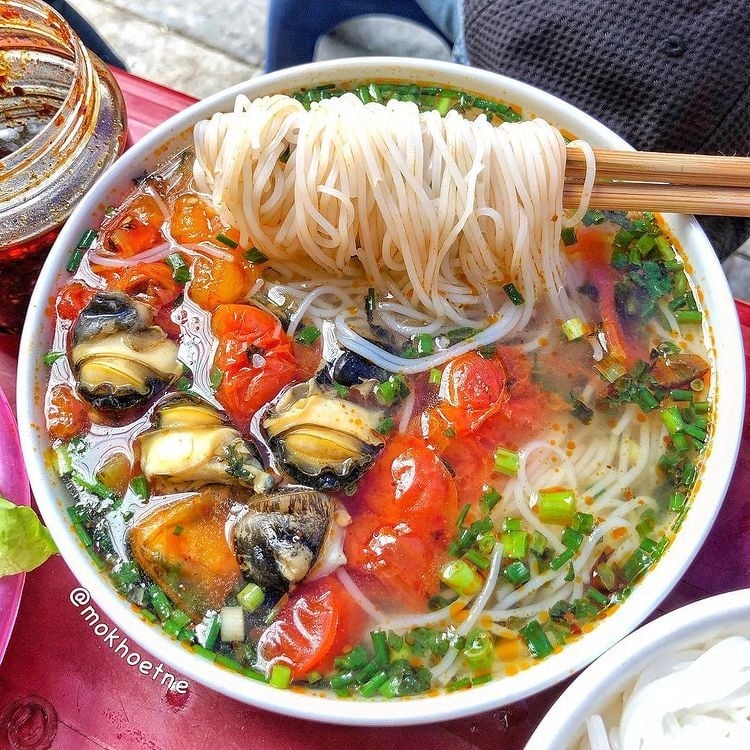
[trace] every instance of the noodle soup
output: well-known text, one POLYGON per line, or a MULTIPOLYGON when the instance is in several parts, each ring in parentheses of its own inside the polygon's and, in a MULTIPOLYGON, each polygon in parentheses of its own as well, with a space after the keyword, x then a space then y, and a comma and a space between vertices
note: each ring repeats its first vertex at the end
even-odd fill
POLYGON ((210 661, 275 687, 298 686, 326 694, 383 700, 464 690, 515 675, 572 644, 618 608, 669 547, 690 507, 713 428, 714 369, 706 346, 701 301, 670 230, 658 216, 562 208, 562 186, 566 149, 591 150, 540 120, 522 120, 516 109, 453 91, 364 84, 348 94, 327 88, 290 97, 238 98, 235 109, 197 124, 194 145, 143 179, 84 236, 70 259, 71 276, 57 295, 45 411, 57 470, 71 493, 70 521, 90 555, 141 616, 210 661))

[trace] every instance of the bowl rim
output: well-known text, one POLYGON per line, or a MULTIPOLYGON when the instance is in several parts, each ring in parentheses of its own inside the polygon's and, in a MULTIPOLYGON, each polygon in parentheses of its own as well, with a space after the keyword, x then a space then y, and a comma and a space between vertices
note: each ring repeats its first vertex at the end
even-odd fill
MULTIPOLYGON (((608 617, 584 638, 506 681, 501 678, 470 690, 392 702, 370 702, 335 699, 289 691, 280 692, 224 669, 206 667, 205 660, 144 622, 101 576, 70 530, 58 481, 55 489, 45 454, 46 441, 36 397, 46 378, 39 366, 46 309, 64 274, 62 268, 70 247, 74 247, 90 216, 101 216, 103 200, 125 184, 128 178, 143 173, 143 164, 161 162, 195 121, 232 105, 236 95, 249 92, 254 97, 273 91, 288 91, 326 81, 377 78, 397 78, 442 81, 522 105, 526 113, 555 112, 554 122, 575 122, 576 134, 619 148, 629 148, 625 141, 592 117, 552 95, 524 83, 491 72, 452 63, 396 57, 366 57, 313 63, 266 74, 226 89, 192 105, 155 128, 129 149, 99 180, 79 204, 58 237, 35 287, 21 339, 18 376, 18 411, 23 449, 39 508, 71 570, 105 614, 142 647, 197 682, 246 703, 288 715, 319 721, 365 726, 418 724, 461 717, 506 705, 540 691, 577 672, 639 625, 677 583, 700 547, 717 514, 732 472, 721 472, 711 481, 712 502, 695 502, 682 528, 665 555, 619 609, 616 617, 608 617)), ((731 380, 716 396, 733 399, 733 405, 720 413, 711 452, 734 465, 739 445, 744 407, 744 361, 739 324, 729 288, 716 255, 695 220, 666 214, 668 223, 680 236, 686 248, 701 247, 700 264, 712 284, 711 315, 715 331, 720 328, 722 348, 714 353, 724 361, 720 380, 731 380)))
POLYGON ((524 750, 549 750, 554 738, 555 746, 563 750, 580 736, 586 718, 599 710, 599 705, 633 678, 635 670, 644 666, 646 662, 661 646, 671 653, 715 635, 720 637, 730 623, 736 623, 739 627, 743 622, 750 638, 750 627, 747 623, 750 612, 750 588, 744 588, 715 595, 695 601, 665 614, 640 627, 620 641, 591 664, 565 689, 542 719, 526 745, 524 750), (612 684, 615 671, 619 675, 612 684))

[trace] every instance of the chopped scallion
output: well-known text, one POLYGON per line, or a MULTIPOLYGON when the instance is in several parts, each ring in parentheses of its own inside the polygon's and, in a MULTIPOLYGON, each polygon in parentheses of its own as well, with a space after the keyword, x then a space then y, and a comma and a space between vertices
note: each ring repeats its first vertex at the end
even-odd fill
POLYGON ((501 447, 496 449, 494 456, 494 470, 508 476, 516 476, 520 465, 520 457, 517 451, 514 451, 501 447))
POLYGON ((556 489, 540 490, 538 494, 538 501, 539 517, 542 523, 569 526, 572 524, 576 510, 576 502, 575 493, 570 489, 556 489))

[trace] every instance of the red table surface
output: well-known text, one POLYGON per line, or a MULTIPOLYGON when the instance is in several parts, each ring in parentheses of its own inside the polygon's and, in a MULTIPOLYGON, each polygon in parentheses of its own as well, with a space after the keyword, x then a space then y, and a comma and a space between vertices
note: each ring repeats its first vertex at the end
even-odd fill
MULTIPOLYGON (((473 717, 417 727, 393 728, 364 728, 342 727, 283 717, 239 703, 191 681, 184 695, 167 690, 150 672, 147 676, 128 664, 95 634, 68 598, 78 583, 58 556, 28 575, 16 626, 0 671, 0 748, 47 748, 81 750, 92 748, 118 748, 190 749, 215 746, 227 750, 234 748, 346 748, 478 750, 522 748, 537 723, 565 685, 555 687, 522 702, 473 717)), ((710 595, 750 586, 750 506, 744 491, 750 480, 750 453, 746 450, 749 439, 747 418, 739 458, 722 511, 706 542, 682 580, 659 609, 658 614, 710 595), (727 550, 732 550, 732 565, 723 565, 727 550)), ((130 138, 133 143, 155 125, 194 101, 189 97, 127 74, 116 72, 128 105, 130 138)), ((16 341, 0 336, 0 383, 13 403, 16 341)), ((746 351, 750 353, 750 304, 737 302, 746 351)))

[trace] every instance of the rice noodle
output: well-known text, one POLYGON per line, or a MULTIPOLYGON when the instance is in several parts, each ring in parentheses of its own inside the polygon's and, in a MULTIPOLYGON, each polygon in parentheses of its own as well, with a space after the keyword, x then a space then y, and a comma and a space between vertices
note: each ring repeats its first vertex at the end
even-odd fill
POLYGON ((732 748, 748 747, 750 743, 750 639, 740 636, 730 636, 710 642, 706 651, 690 648, 660 656, 651 663, 640 677, 622 694, 622 709, 607 733, 606 722, 601 715, 593 715, 587 722, 587 746, 595 750, 666 750, 691 747, 732 748))
MULTIPOLYGON (((475 325, 498 311, 486 289, 513 282, 526 301, 514 315, 503 314, 504 324, 492 333, 496 341, 529 322, 538 297, 548 296, 558 318, 566 319, 580 313, 564 291, 569 264, 560 249, 560 233, 564 220, 562 193, 566 146, 561 133, 541 119, 493 126, 483 114, 471 121, 453 110, 443 118, 436 111, 420 112, 414 103, 395 101, 364 104, 352 93, 314 103, 308 111, 294 98, 278 95, 252 100, 239 96, 231 113, 219 113, 196 126, 194 176, 198 189, 207 195, 223 221, 239 230, 241 245, 253 244, 284 273, 306 278, 344 278, 387 294, 399 288, 415 322, 419 312, 453 325, 475 325)), ((587 144, 577 141, 570 146, 582 150, 588 163, 581 204, 570 220, 576 220, 585 212, 594 176, 593 152, 587 144)), ((404 333, 415 332, 422 327, 386 316, 386 323, 401 326, 404 333)))

